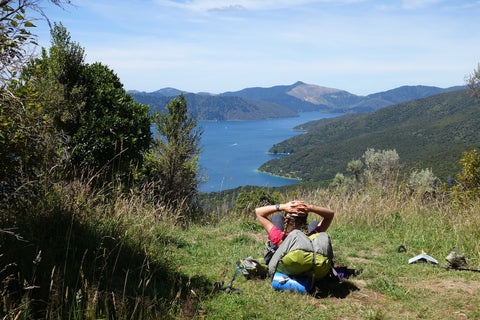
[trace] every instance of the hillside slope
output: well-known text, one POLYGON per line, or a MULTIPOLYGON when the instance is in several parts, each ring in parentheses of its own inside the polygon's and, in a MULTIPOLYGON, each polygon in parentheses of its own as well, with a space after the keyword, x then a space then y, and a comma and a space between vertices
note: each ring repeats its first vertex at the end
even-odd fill
POLYGON ((348 162, 353 159, 360 159, 367 148, 384 149, 395 149, 399 154, 401 162, 411 166, 423 167, 427 164, 441 180, 458 173, 458 161, 462 155, 461 152, 480 144, 480 101, 473 99, 465 89, 449 93, 444 93, 383 108, 373 113, 359 116, 343 116, 332 120, 308 124, 309 131, 273 146, 269 152, 276 153, 290 153, 289 157, 277 158, 262 165, 258 170, 278 175, 299 178, 309 181, 318 181, 332 179, 337 172, 344 172, 348 162))
MULTIPOLYGON (((200 120, 229 121, 252 120, 269 119, 293 117, 299 116, 296 112, 279 105, 265 101, 246 99, 234 96, 230 97, 222 97, 207 95, 202 95, 190 93, 186 93, 185 96, 189 110, 194 117, 199 117, 200 120)), ((149 105, 152 112, 160 112, 164 110, 168 102, 174 96, 165 96, 159 93, 144 93, 132 92, 135 101, 144 104, 149 105)))
POLYGON ((465 89, 461 86, 456 86, 447 88, 443 88, 428 86, 416 85, 418 86, 402 86, 397 88, 382 92, 371 94, 365 97, 357 104, 350 106, 348 112, 363 113, 372 112, 384 107, 408 101, 426 97, 442 93, 450 92, 465 89))

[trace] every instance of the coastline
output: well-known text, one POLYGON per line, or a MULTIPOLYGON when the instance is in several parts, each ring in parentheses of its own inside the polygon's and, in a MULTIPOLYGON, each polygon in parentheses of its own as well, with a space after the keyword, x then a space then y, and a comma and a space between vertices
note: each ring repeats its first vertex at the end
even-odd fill
POLYGON ((284 176, 274 174, 263 171, 261 171, 257 169, 256 172, 267 175, 284 179, 297 181, 298 182, 302 181, 302 179, 300 178, 295 178, 284 176))
MULTIPOLYGON (((301 116, 299 115, 295 115, 297 116, 287 117, 275 117, 256 119, 258 118, 252 119, 220 119, 198 119, 198 121, 207 122, 241 122, 256 121, 273 120, 277 120, 294 118, 298 118, 301 116)), ((295 130, 291 129, 294 131, 304 131, 302 130, 295 130)))

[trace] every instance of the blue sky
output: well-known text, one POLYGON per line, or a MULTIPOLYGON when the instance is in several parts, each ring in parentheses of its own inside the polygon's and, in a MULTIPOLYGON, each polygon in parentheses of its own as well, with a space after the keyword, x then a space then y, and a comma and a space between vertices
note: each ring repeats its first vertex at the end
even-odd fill
MULTIPOLYGON (((292 84, 297 81, 346 90, 354 94, 365 95, 395 88, 404 85, 427 85, 445 87, 464 84, 466 76, 475 69, 480 61, 480 0, 242 0, 93 0, 73 0, 73 6, 68 6, 63 10, 42 2, 50 22, 61 22, 69 31, 73 41, 78 42, 85 50, 87 62, 100 62, 114 70, 127 90, 154 91, 168 86, 190 92, 206 92, 217 93, 240 90, 249 87, 267 87, 292 84)), ((45 47, 50 47, 50 36, 47 22, 37 20, 39 43, 45 47)))

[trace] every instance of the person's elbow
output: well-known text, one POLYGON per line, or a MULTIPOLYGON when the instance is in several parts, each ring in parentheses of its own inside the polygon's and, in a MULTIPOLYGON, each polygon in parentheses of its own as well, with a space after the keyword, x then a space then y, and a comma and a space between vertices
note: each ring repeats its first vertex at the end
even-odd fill
POLYGON ((260 219, 261 215, 260 211, 257 207, 255 210, 256 211, 254 211, 257 218, 258 219, 260 219))

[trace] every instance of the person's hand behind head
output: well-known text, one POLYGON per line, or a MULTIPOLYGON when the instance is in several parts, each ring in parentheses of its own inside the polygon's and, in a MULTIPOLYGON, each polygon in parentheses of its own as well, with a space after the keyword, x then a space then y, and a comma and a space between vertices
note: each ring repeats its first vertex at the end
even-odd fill
POLYGON ((286 211, 290 213, 303 214, 307 214, 307 209, 306 211, 307 206, 306 205, 303 201, 293 200, 288 203, 288 208, 286 211))

